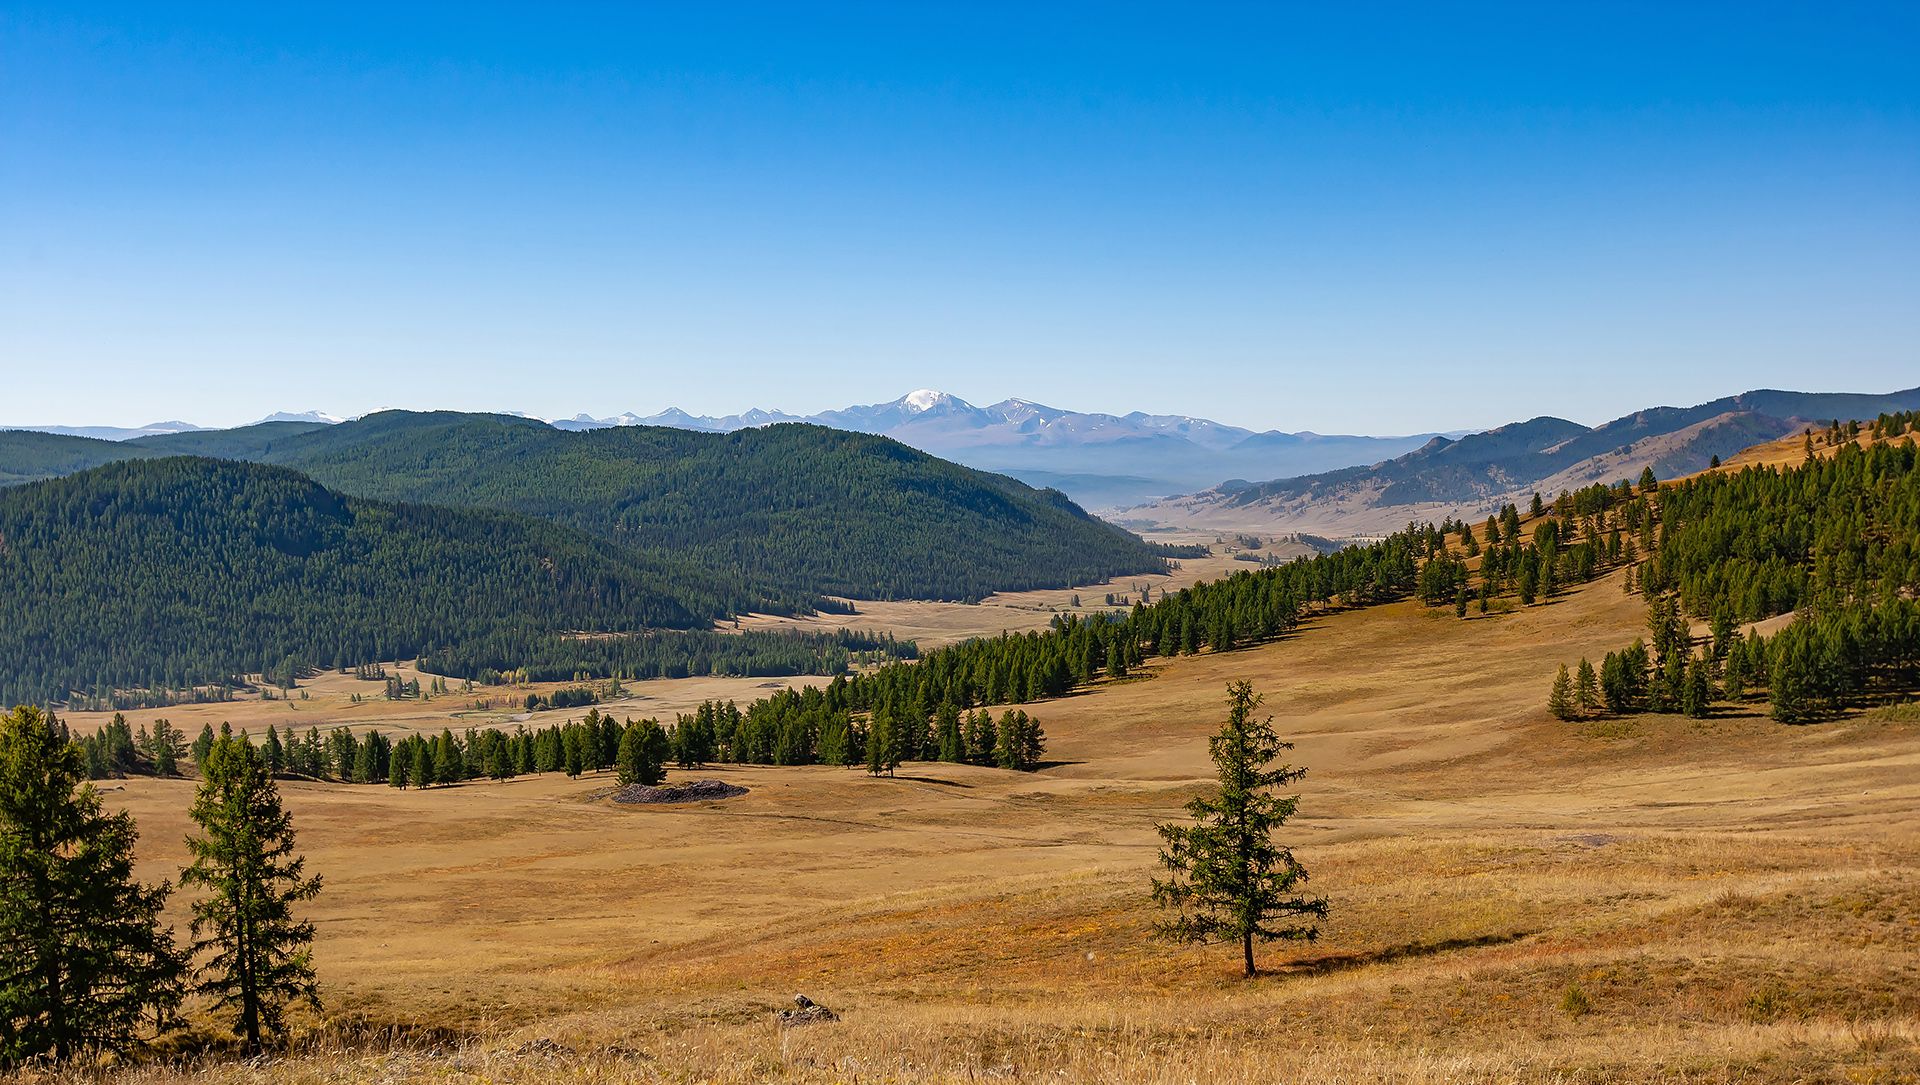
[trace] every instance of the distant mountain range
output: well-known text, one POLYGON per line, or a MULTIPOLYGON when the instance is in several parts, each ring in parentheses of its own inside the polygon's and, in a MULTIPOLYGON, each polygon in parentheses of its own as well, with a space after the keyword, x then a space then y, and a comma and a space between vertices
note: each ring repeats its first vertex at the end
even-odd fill
POLYGON ((776 410, 755 410, 721 417, 693 415, 676 408, 645 417, 628 414, 603 419, 584 415, 552 423, 562 429, 589 429, 625 425, 653 425, 724 433, 784 422, 807 422, 845 430, 882 435, 966 465, 1010 475, 1033 485, 1057 488, 1088 507, 1117 507, 1214 484, 1228 477, 1273 477, 1375 462, 1417 448, 1438 434, 1383 437, 1251 430, 1196 417, 1133 412, 1123 415, 1070 411, 1016 398, 981 407, 944 392, 924 388, 891 401, 800 416, 776 410))
POLYGON ((1687 408, 1652 407, 1594 427, 1545 416, 1454 439, 1436 437, 1418 449, 1377 464, 1252 483, 1236 479, 1195 494, 1166 499, 1123 511, 1119 521, 1137 528, 1171 526, 1240 531, 1303 531, 1338 537, 1386 532, 1414 520, 1438 522, 1449 515, 1477 520, 1506 502, 1635 477, 1649 467, 1661 478, 1701 471, 1714 459, 1836 419, 1865 420, 1889 412, 1920 409, 1920 388, 1879 395, 1756 390, 1687 408))
MULTIPOLYGON (((1251 430, 1196 417, 1132 412, 1125 415, 1075 412, 1014 398, 981 408, 948 393, 923 389, 884 403, 853 406, 806 416, 762 408, 720 417, 694 415, 674 407, 648 417, 630 413, 604 417, 582 414, 548 423, 566 432, 649 425, 721 434, 782 423, 810 423, 848 431, 888 436, 914 448, 972 467, 1010 475, 1032 485, 1058 489, 1089 508, 1116 508, 1215 485, 1226 478, 1270 478, 1377 462, 1421 447, 1437 433, 1387 437, 1251 430)), ((119 441, 202 430, 186 422, 163 422, 140 428, 24 426, 14 428, 119 441)), ((338 423, 342 419, 312 411, 274 414, 260 422, 338 423)))
MULTIPOLYGON (((148 437, 208 431, 212 428, 176 420, 151 423, 137 427, 42 425, 0 426, 0 431, 9 430, 27 431, 114 441, 128 441, 148 437)), ((276 412, 251 424, 256 425, 271 422, 295 422, 329 424, 337 423, 345 419, 316 411, 297 412, 276 412)))

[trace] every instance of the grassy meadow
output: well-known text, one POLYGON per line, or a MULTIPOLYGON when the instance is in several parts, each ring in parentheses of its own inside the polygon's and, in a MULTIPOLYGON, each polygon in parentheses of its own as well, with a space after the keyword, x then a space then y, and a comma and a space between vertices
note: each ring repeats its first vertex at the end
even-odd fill
MULTIPOLYGON (((752 789, 739 800, 674 807, 618 807, 602 799, 612 775, 480 782, 426 792, 299 782, 281 785, 323 893, 310 907, 327 1006, 296 1050, 264 1064, 156 1065, 122 1072, 122 1081, 893 1081, 1893 1082, 1920 1079, 1920 723, 1899 709, 1792 729, 1752 712, 1559 724, 1543 708, 1553 668, 1631 640, 1645 612, 1614 575, 1535 608, 1462 620, 1408 603, 1314 617, 1289 639, 1252 650, 1155 662, 1143 673, 1033 707, 1049 733, 1048 766, 1035 774, 913 763, 892 780, 843 769, 716 766, 671 778, 718 777, 752 789), (1302 813, 1285 833, 1334 909, 1318 943, 1269 946, 1260 979, 1241 981, 1231 948, 1171 946, 1150 938, 1155 831, 1209 775, 1203 738, 1219 725, 1226 682, 1251 678, 1305 766, 1302 813), (771 1014, 800 991, 837 1010, 841 1022, 782 1031, 771 1014)), ((167 878, 181 865, 191 782, 136 779, 106 785, 140 819, 144 875, 167 878)))

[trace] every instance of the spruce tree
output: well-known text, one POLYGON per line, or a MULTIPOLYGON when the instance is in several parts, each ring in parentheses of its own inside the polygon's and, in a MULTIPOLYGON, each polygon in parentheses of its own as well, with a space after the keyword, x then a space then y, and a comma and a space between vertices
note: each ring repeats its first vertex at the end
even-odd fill
POLYGON ((412 747, 412 755, 409 775, 413 786, 424 789, 432 786, 435 781, 433 758, 428 742, 420 736, 415 735, 411 741, 412 747))
POLYGON ((299 998, 318 1008, 317 986, 311 961, 312 923, 294 918, 293 904, 312 899, 320 890, 320 878, 305 876, 304 859, 294 854, 295 833, 262 757, 244 736, 219 741, 209 756, 206 775, 189 813, 204 835, 187 838, 193 861, 181 874, 182 885, 202 888, 208 894, 193 905, 193 953, 207 957, 197 970, 195 990, 236 1015, 236 1031, 250 1053, 260 1051, 264 1037, 284 1034, 286 1005, 299 998))
POLYGON ((1703 718, 1708 715, 1712 699, 1712 686, 1708 660, 1703 657, 1692 657, 1687 661, 1681 682, 1679 699, 1682 712, 1689 717, 1703 718))
POLYGON ((1596 673, 1591 663, 1584 657, 1580 660, 1575 679, 1575 697, 1576 703, 1582 712, 1591 712, 1599 706, 1600 698, 1596 673))
POLYGON ((1291 744, 1280 740, 1268 720, 1259 722, 1252 715, 1262 699, 1245 680, 1228 686, 1229 720, 1208 743, 1220 783, 1216 792, 1193 799, 1186 808, 1193 825, 1164 824, 1157 828, 1165 844, 1159 858, 1169 877, 1152 881, 1154 902, 1176 913, 1172 920, 1156 925, 1164 938, 1205 943, 1240 943, 1245 976, 1255 976, 1255 940, 1314 940, 1329 908, 1326 899, 1301 896, 1298 891, 1309 875, 1289 849, 1272 841, 1273 831, 1296 813, 1298 796, 1276 796, 1272 791, 1301 779, 1307 770, 1286 765, 1269 767, 1291 744))
POLYGON ((625 725, 617 749, 615 763, 618 781, 623 785, 641 784, 648 786, 659 785, 665 778, 664 763, 668 747, 668 740, 664 731, 656 721, 650 719, 625 725))
POLYGON ((936 713, 935 726, 938 760, 956 763, 965 760, 966 751, 959 709, 950 702, 944 702, 936 713))
POLYGON ((1552 715, 1561 720, 1572 720, 1575 716, 1572 681, 1566 664, 1561 664, 1552 684, 1548 701, 1548 709, 1552 715))
POLYGON ((205 761, 215 743, 215 735, 210 723, 206 723, 190 748, 196 774, 203 774, 205 761))
POLYGON ((82 753, 57 732, 53 720, 38 708, 20 707, 0 718, 0 1067, 43 1055, 61 1061, 83 1052, 118 1052, 133 1046, 151 1024, 170 1024, 179 1000, 182 964, 169 929, 159 924, 168 886, 144 886, 132 877, 136 831, 131 814, 104 814, 98 793, 85 782, 82 753))
POLYGON ((874 712, 867 737, 867 768, 870 775, 882 775, 893 776, 901 761, 900 748, 902 737, 890 712, 882 710, 874 712))

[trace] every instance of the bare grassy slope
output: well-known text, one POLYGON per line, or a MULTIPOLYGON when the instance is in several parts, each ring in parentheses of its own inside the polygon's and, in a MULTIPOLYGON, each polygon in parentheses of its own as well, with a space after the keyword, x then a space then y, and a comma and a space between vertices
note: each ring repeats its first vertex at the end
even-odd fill
MULTIPOLYGON (((1522 613, 1460 621, 1406 604, 1318 618, 1284 644, 1154 665, 1147 676, 1038 706, 1056 763, 1035 776, 950 766, 910 766, 894 781, 833 769, 709 769, 754 791, 731 803, 678 808, 615 808, 588 798, 608 781, 543 778, 422 793, 298 784, 285 786, 314 869, 326 875, 317 952, 333 1014, 453 1028, 454 1043, 372 1047, 323 1035, 313 1051, 256 1071, 226 1066, 194 1081, 968 1080, 1049 1076, 1078 1081, 1902 1081, 1919 1077, 1920 724, 1876 718, 1784 729, 1756 716, 1567 726, 1545 718, 1544 679, 1559 660, 1616 646, 1640 627, 1641 605, 1609 579, 1522 613), (1154 821, 1170 817, 1207 771, 1203 747, 1228 679, 1253 678, 1311 770, 1293 840, 1335 910, 1321 942, 1268 951, 1269 977, 1241 983, 1229 953, 1166 946, 1147 938, 1154 821), (781 1034, 768 1012, 799 989, 845 1013, 844 1022, 781 1034), (1575 987, 1591 1009, 1563 1009, 1575 987)), ((136 780, 115 795, 140 816, 148 874, 163 877, 179 864, 189 784, 136 780)))

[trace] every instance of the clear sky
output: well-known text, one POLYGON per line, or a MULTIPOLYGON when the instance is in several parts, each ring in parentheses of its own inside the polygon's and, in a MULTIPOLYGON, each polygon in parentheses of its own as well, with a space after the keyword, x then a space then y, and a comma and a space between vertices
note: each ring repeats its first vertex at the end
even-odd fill
POLYGON ((384 406, 510 409, 539 414, 830 408, 936 386, 981 403, 1016 396, 1083 410, 1179 412, 1260 428, 1383 433, 1475 427, 1549 412, 1591 423, 1652 403, 1688 404, 1757 386, 1877 392, 1920 384, 1920 12, 1916 4, 1120 5, 955 4, 788 5, 46 5, 0 0, 0 423, 244 422, 275 409, 357 413, 384 406))

